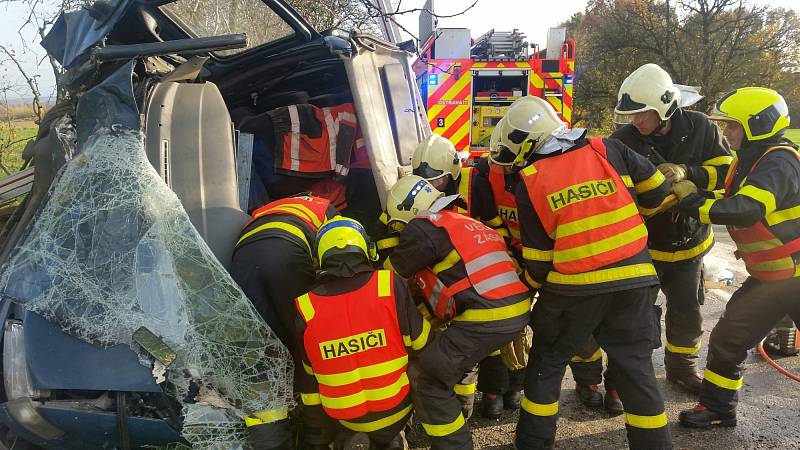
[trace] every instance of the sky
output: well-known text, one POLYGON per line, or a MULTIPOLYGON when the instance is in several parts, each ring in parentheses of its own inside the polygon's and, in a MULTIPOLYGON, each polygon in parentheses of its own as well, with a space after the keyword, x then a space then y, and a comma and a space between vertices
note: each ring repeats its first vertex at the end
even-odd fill
MULTIPOLYGON (((543 48, 546 44, 546 35, 548 28, 556 26, 570 17, 575 13, 584 10, 587 0, 478 0, 477 5, 462 15, 452 18, 439 18, 439 27, 470 28, 473 39, 490 30, 507 31, 517 28, 526 35, 529 42, 538 44, 543 48)), ((40 74, 39 83, 43 96, 47 97, 53 94, 55 82, 48 62, 42 59, 45 55, 36 38, 36 30, 29 27, 18 31, 27 18, 25 8, 16 2, 0 4, 0 15, 2 22, 0 29, 0 44, 16 49, 27 71, 40 74), (26 50, 22 46, 23 38, 33 43, 26 50)), ((9 82, 19 87, 22 96, 27 97, 24 81, 4 58, 0 56, 0 81, 9 82)), ((435 0, 434 9, 437 14, 444 15, 461 12, 472 0, 435 0)), ((411 13, 400 16, 399 22, 415 34, 418 34, 418 13, 411 13)), ((800 0, 757 0, 763 3, 793 9, 800 11, 800 0)), ((426 0, 402 0, 401 8, 404 10, 423 6, 426 0)), ((579 53, 581 43, 577 43, 579 53)), ((398 0, 391 0, 395 5, 398 0)))

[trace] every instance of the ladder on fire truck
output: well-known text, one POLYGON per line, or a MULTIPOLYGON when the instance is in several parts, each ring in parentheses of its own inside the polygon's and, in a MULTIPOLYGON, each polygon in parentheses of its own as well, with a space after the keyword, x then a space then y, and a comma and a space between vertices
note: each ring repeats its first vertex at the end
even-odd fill
POLYGON ((471 49, 471 54, 473 59, 477 59, 491 61, 524 61, 529 59, 528 51, 529 45, 525 39, 525 35, 516 29, 510 31, 497 31, 493 29, 476 39, 471 49))

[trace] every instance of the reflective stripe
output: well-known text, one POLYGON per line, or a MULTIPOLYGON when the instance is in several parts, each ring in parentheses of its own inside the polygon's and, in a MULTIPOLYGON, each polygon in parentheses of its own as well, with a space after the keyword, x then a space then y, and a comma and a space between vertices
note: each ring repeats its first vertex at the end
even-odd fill
POLYGON ((792 257, 786 257, 779 259, 766 261, 748 266, 748 268, 753 270, 760 271, 779 271, 791 269, 795 269, 795 264, 792 257))
POLYGON ((354 383, 364 379, 380 377, 397 371, 404 368, 408 362, 408 355, 402 357, 376 364, 357 368, 351 371, 335 374, 315 374, 315 377, 320 384, 333 387, 346 385, 354 383))
POLYGON ((491 277, 477 283, 472 286, 481 296, 495 289, 521 282, 515 272, 505 272, 491 277))
POLYGON ((383 250, 395 247, 399 245, 399 237, 394 237, 378 240, 376 244, 378 250, 383 250))
POLYGON ((423 318, 422 321, 422 330, 420 334, 417 338, 412 340, 409 336, 403 334, 403 340, 406 347, 410 347, 414 350, 420 350, 426 345, 428 340, 431 327, 429 322, 423 318))
POLYGON ((468 384, 459 384, 454 385, 454 391, 456 395, 466 396, 470 395, 474 395, 476 388, 476 383, 468 384))
POLYGON ((316 216, 313 212, 304 205, 297 203, 289 203, 275 206, 259 212, 253 216, 254 219, 259 218, 269 213, 279 211, 288 213, 294 215, 300 216, 313 224, 318 228, 322 225, 322 220, 316 216))
POLYGON ((393 287, 391 283, 391 272, 386 270, 378 270, 378 297, 387 297, 392 295, 393 287))
POLYGON ((409 405, 400 411, 387 417, 375 421, 360 423, 351 422, 342 420, 339 421, 343 426, 353 431, 367 433, 383 429, 398 422, 407 416, 410 412, 413 406, 414 405, 409 405))
POLYGON ((489 354, 490 357, 501 356, 501 350, 497 350, 489 354))
POLYGON ((276 409, 260 411, 245 417, 244 418, 246 427, 250 427, 275 422, 286 419, 288 416, 288 409, 285 407, 276 409))
POLYGON ((519 316, 530 312, 531 306, 530 298, 514 304, 496 308, 478 309, 468 309, 463 312, 454 318, 453 321, 474 322, 493 321, 506 319, 519 316))
POLYGON ((718 180, 717 172, 717 168, 712 166, 701 166, 704 171, 706 172, 708 177, 707 190, 714 190, 717 184, 718 180))
POLYGON ((592 229, 594 229, 613 224, 639 214, 638 210, 635 203, 631 203, 618 209, 558 225, 555 231, 555 239, 559 239, 592 229))
POLYGON ((659 205, 654 208, 647 208, 640 205, 638 206, 638 210, 641 215, 646 216, 650 216, 665 209, 667 204, 671 203, 676 198, 673 196, 666 196, 659 205))
POLYGON ((380 216, 379 217, 379 222, 385 225, 389 224, 388 223, 388 215, 386 212, 382 212, 380 216))
POLYGON ((736 243, 737 249, 738 250, 743 253, 749 253, 758 251, 769 250, 778 247, 782 246, 783 244, 778 238, 748 243, 736 243))
POLYGON ((409 385, 409 380, 405 371, 395 382, 387 386, 375 389, 366 389, 347 396, 337 397, 328 397, 320 394, 323 406, 330 409, 342 409, 351 408, 365 403, 369 401, 379 401, 394 397, 405 387, 409 385))
POLYGON ((531 261, 553 261, 553 250, 541 250, 533 248, 527 247, 523 247, 523 259, 531 261))
POLYGON ((664 262, 673 262, 680 261, 692 258, 702 253, 712 245, 714 241, 714 236, 713 229, 709 229, 709 236, 701 243, 696 246, 689 249, 681 250, 674 252, 667 252, 649 249, 652 259, 664 262))
POLYGON ((535 288, 537 289, 542 287, 542 284, 536 281, 531 277, 529 272, 525 269, 525 279, 531 287, 535 288))
POLYGON ((240 244, 246 239, 259 232, 271 229, 281 230, 289 233, 298 238, 303 242, 310 253, 311 253, 311 248, 302 230, 294 225, 282 222, 269 222, 258 227, 246 233, 237 241, 236 246, 240 244))
POLYGON ((301 400, 304 405, 310 406, 317 405, 321 405, 321 396, 317 393, 301 393, 301 400))
POLYGON ((498 227, 502 225, 503 225, 503 221, 501 217, 500 216, 496 216, 496 217, 488 221, 483 222, 488 226, 494 228, 498 227))
POLYGON ((547 275, 547 281, 551 283, 581 285, 609 282, 622 280, 645 276, 656 276, 656 271, 651 263, 637 264, 614 268, 603 269, 595 271, 577 274, 563 274, 558 272, 552 271, 547 275))
POLYGON ((465 419, 460 411, 458 415, 452 422, 446 424, 438 425, 422 423, 422 425, 427 435, 435 437, 440 437, 449 435, 461 429, 465 424, 465 419))
POLYGON ((800 219, 800 205, 791 208, 777 211, 775 211, 767 215, 766 220, 769 226, 773 226, 789 220, 800 219))
POLYGON ((553 256, 553 263, 565 263, 593 256, 613 250, 647 237, 647 230, 644 224, 640 224, 622 233, 611 236, 607 238, 572 248, 561 250, 555 250, 553 256))
POLYGON ((521 401, 521 405, 522 409, 529 413, 533 415, 540 416, 552 416, 558 414, 559 405, 558 401, 550 404, 541 404, 530 401, 527 397, 523 396, 521 401))
POLYGON ((310 298, 308 294, 304 294, 297 298, 297 303, 300 309, 301 314, 306 322, 312 320, 315 314, 315 311, 310 298))
POLYGON ((575 356, 571 358, 570 362, 581 363, 585 363, 594 362, 600 360, 602 357, 602 351, 599 347, 596 352, 594 354, 587 358, 583 358, 579 356, 575 356))
POLYGON ((743 195, 761 203, 765 208, 765 214, 770 214, 776 210, 776 201, 774 195, 770 192, 752 185, 746 185, 734 195, 743 195))
POLYGON ((534 165, 529 165, 529 166, 525 168, 521 171, 523 175, 527 176, 538 173, 537 172, 537 170, 534 165))
POLYGON ((665 181, 665 177, 660 171, 656 170, 653 175, 646 179, 635 184, 635 190, 638 194, 642 194, 653 190, 657 188, 662 185, 665 181))
POLYGON ((339 126, 338 119, 335 123, 330 108, 324 108, 322 109, 328 134, 329 146, 329 157, 331 164, 330 170, 335 170, 336 158, 336 142, 339 126))
POLYGON ((314 375, 313 370, 311 366, 305 363, 305 361, 302 362, 303 368, 305 373, 309 375, 314 375))
POLYGON ((659 414, 654 416, 645 416, 626 413, 626 423, 633 427, 644 429, 653 429, 665 427, 668 423, 668 418, 665 412, 659 414))
POLYGON ((621 175, 621 178, 623 182, 626 187, 630 188, 634 187, 634 184, 630 176, 628 175, 621 175))
POLYGON ((509 231, 505 228, 498 228, 493 230, 505 238, 507 238, 510 236, 509 231))
POLYGON ((706 160, 702 162, 702 166, 716 166, 729 165, 733 161, 733 157, 728 155, 723 155, 706 160))
POLYGON ((741 388, 743 384, 743 377, 736 380, 724 377, 706 368, 704 372, 704 380, 705 380, 721 388, 731 390, 737 390, 741 388))
POLYGON ((676 346, 668 342, 667 342, 665 347, 668 352, 679 354, 684 354, 691 355, 695 354, 699 352, 701 348, 701 344, 699 343, 693 347, 684 347, 676 346))
POLYGON ((468 274, 473 274, 492 265, 503 262, 510 261, 508 254, 504 251, 495 251, 483 255, 464 265, 468 274))
POLYGON ((298 111, 296 105, 291 105, 287 108, 290 118, 291 126, 290 149, 290 169, 293 171, 299 171, 300 166, 299 155, 299 148, 300 126, 298 111))
POLYGON ((451 268, 455 266, 461 259, 460 255, 458 254, 456 250, 452 250, 443 260, 436 264, 432 267, 432 271, 437 274, 443 271, 451 268))
POLYGON ((710 215, 710 210, 716 201, 716 199, 706 199, 704 203, 700 207, 698 210, 699 221, 704 224, 711 224, 710 215))

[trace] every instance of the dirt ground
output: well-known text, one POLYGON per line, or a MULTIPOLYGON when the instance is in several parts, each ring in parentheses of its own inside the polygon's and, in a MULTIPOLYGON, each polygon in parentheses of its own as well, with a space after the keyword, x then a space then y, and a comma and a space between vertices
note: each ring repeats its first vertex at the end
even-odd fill
MULTIPOLYGON (((677 423, 678 412, 695 404, 695 398, 666 382, 663 364, 663 347, 655 352, 653 359, 660 385, 666 401, 675 449, 749 449, 800 449, 800 385, 780 374, 762 360, 755 350, 749 354, 738 411, 738 426, 730 429, 696 430, 682 428, 677 423)), ((580 404, 575 394, 571 373, 568 368, 562 387, 556 449, 627 449, 623 416, 612 417, 601 410, 589 410, 580 404)), ((716 227, 717 245, 705 259, 708 275, 715 287, 707 289, 705 304, 702 309, 704 317, 704 335, 700 366, 705 366, 706 348, 709 334, 720 317, 731 294, 746 278, 743 264, 732 257, 734 246, 724 228, 716 227), (726 267, 735 274, 734 286, 720 288, 714 277, 726 267)), ((497 420, 474 418, 470 420, 475 448, 488 450, 513 449, 513 438, 518 414, 509 412, 497 420)), ((780 364, 800 375, 800 356, 777 359, 780 364)), ((416 434, 410 437, 412 449, 427 448, 424 438, 416 434)))

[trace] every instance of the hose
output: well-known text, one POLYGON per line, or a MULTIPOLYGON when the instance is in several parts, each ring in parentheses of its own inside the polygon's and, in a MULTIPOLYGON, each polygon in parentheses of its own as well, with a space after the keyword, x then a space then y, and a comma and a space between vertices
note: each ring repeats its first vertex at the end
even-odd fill
POLYGON ((764 361, 774 368, 780 373, 790 378, 795 381, 800 382, 800 376, 794 374, 781 366, 772 359, 766 352, 764 348, 764 344, 765 338, 759 343, 758 347, 758 351, 764 361))

